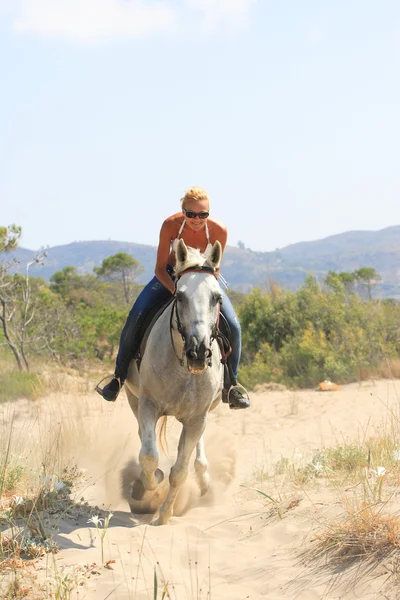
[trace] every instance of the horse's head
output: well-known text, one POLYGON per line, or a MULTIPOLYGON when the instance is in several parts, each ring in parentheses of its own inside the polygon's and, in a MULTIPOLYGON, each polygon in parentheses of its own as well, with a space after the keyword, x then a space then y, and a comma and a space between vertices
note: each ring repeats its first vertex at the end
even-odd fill
POLYGON ((196 374, 203 373, 206 369, 211 359, 212 350, 211 346, 216 333, 216 326, 218 321, 221 298, 221 291, 217 280, 214 274, 220 263, 222 256, 222 248, 220 243, 216 241, 208 258, 204 258, 198 250, 186 246, 183 240, 179 240, 176 250, 176 262, 175 273, 177 277, 176 296, 176 311, 179 331, 184 341, 184 347, 189 371, 196 374))

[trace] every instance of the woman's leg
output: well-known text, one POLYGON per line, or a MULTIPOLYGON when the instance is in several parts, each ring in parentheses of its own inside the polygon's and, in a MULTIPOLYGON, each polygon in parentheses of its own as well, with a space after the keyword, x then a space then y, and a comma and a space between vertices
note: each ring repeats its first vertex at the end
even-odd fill
POLYGON ((228 364, 235 380, 230 382, 230 385, 236 385, 237 381, 238 371, 241 354, 241 327, 237 315, 229 298, 223 290, 222 293, 222 304, 221 311, 229 326, 230 330, 230 339, 232 351, 228 359, 228 364))
MULTIPOLYGON (((172 295, 160 282, 155 276, 145 287, 139 295, 134 304, 129 314, 121 335, 119 349, 116 361, 116 367, 114 377, 109 383, 102 388, 96 388, 106 401, 115 401, 122 385, 126 379, 129 366, 132 359, 137 353, 139 349, 140 339, 139 341, 140 330, 145 317, 152 306, 163 301, 167 301, 172 295)), ((168 274, 172 275, 172 267, 167 267, 168 274)))
POLYGON ((222 396, 223 401, 229 403, 230 408, 239 409, 246 408, 250 406, 249 400, 243 396, 239 389, 235 388, 237 381, 238 371, 241 354, 241 329, 239 321, 235 311, 229 298, 223 290, 222 292, 222 302, 221 311, 229 326, 230 330, 230 340, 232 351, 227 360, 229 375, 224 377, 224 388, 222 396))
POLYGON ((139 336, 141 327, 148 312, 155 304, 166 301, 171 297, 171 293, 164 287, 155 276, 145 287, 139 295, 134 304, 129 314, 121 335, 119 349, 116 361, 116 365, 115 376, 120 379, 121 383, 125 381, 131 359, 136 355, 139 349, 139 336))

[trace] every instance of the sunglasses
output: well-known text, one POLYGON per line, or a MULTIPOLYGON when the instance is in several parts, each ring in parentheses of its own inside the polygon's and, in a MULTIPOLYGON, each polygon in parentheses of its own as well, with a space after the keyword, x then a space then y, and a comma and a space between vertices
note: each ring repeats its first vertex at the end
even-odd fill
POLYGON ((203 211, 197 212, 190 210, 183 209, 183 211, 186 217, 190 219, 194 219, 197 217, 200 219, 205 219, 209 217, 209 211, 203 211))

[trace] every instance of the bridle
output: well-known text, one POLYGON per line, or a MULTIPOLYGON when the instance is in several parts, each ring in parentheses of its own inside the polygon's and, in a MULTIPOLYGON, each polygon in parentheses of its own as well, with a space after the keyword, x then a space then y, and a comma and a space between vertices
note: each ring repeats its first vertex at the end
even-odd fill
MULTIPOLYGON (((218 277, 214 268, 206 265, 202 265, 204 266, 190 267, 179 273, 175 280, 175 292, 172 305, 170 320, 170 335, 172 348, 181 366, 184 367, 184 359, 186 352, 186 343, 181 322, 179 315, 177 301, 177 284, 179 280, 184 274, 191 273, 201 273, 209 275, 213 275, 217 280, 218 277), (182 356, 180 357, 177 352, 173 336, 173 319, 175 313, 177 329, 181 336, 183 341, 182 356)), ((211 343, 217 338, 221 309, 221 300, 218 303, 218 309, 217 318, 212 330, 210 339, 211 343)), ((212 367, 212 356, 210 356, 206 362, 208 367, 212 367)))

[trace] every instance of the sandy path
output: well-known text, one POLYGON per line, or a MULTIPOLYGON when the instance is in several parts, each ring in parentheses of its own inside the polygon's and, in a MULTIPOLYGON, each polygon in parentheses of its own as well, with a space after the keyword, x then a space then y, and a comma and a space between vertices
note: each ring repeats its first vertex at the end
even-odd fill
MULTIPOLYGON (((398 413, 398 382, 381 382, 347 386, 338 392, 320 393, 313 391, 267 391, 252 395, 252 409, 241 412, 230 411, 224 404, 211 416, 206 435, 206 450, 210 464, 212 487, 205 499, 200 499, 193 481, 189 480, 179 502, 180 511, 193 507, 182 516, 172 518, 169 526, 151 528, 149 515, 131 516, 128 504, 121 491, 121 469, 138 454, 138 444, 135 422, 124 396, 110 406, 96 396, 61 396, 41 401, 39 414, 32 420, 43 432, 58 423, 60 433, 60 461, 72 457, 86 472, 91 481, 83 495, 92 504, 114 512, 104 544, 106 559, 115 560, 110 569, 101 568, 80 591, 79 599, 153 599, 154 567, 158 568, 159 598, 162 598, 162 577, 168 584, 169 597, 175 600, 226 599, 234 600, 282 598, 308 600, 317 599, 386 598, 379 592, 385 578, 376 576, 370 582, 364 576, 355 587, 343 589, 324 572, 305 567, 297 558, 315 531, 321 527, 327 517, 337 514, 337 499, 331 490, 315 486, 307 490, 281 489, 279 481, 272 478, 265 488, 272 497, 290 500, 298 497, 301 501, 280 519, 270 515, 271 503, 245 487, 255 485, 254 478, 273 473, 275 464, 283 457, 291 459, 302 454, 304 460, 315 449, 376 434, 377 429, 388 427, 391 413, 398 413)), ((100 545, 95 531, 83 516, 74 523, 61 523, 57 542, 62 550, 57 556, 57 565, 100 564, 100 545)), ((20 403, 17 409, 17 421, 27 428, 32 405, 20 403)), ((174 455, 179 427, 169 426, 169 454, 174 455)), ((161 466, 167 472, 172 459, 162 458, 161 466)), ((352 581, 353 574, 345 576, 348 583, 352 581)))

